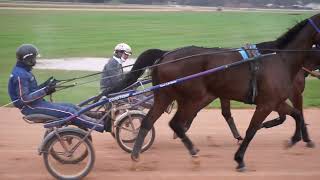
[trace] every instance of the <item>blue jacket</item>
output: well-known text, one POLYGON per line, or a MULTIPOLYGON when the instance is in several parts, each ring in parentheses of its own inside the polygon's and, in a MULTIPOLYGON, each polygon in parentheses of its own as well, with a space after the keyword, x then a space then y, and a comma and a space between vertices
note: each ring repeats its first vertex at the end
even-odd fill
POLYGON ((20 109, 24 107, 26 105, 32 105, 38 103, 36 102, 44 101, 43 97, 46 96, 46 92, 45 88, 47 87, 42 87, 38 86, 37 82, 34 76, 31 72, 31 68, 19 62, 18 61, 16 65, 13 69, 10 76, 8 84, 8 92, 10 97, 13 102, 14 100, 14 106, 20 109))

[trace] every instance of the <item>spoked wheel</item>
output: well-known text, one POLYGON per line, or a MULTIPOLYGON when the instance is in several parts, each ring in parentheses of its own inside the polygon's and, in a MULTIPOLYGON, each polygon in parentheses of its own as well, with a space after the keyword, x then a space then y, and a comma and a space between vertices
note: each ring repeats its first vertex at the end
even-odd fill
MULTIPOLYGON (((77 158, 69 158, 67 159, 57 153, 56 152, 54 148, 53 147, 50 151, 51 156, 61 163, 66 164, 75 164, 82 161, 83 160, 88 156, 88 151, 86 150, 82 152, 82 154, 77 156, 77 158)), ((72 137, 69 137, 65 138, 65 140, 68 145, 72 145, 73 143, 73 139, 72 137)), ((49 133, 53 131, 52 129, 48 129, 45 131, 44 138, 49 134, 49 133)), ((92 144, 92 136, 90 135, 89 134, 88 138, 91 142, 92 144)), ((76 139, 75 141, 77 141, 76 139)))
MULTIPOLYGON (((121 148, 125 151, 129 153, 131 153, 137 136, 141 125, 142 120, 145 116, 141 114, 132 114, 127 116, 121 120, 119 122, 116 126, 116 134, 115 132, 117 142, 121 148)), ((149 149, 153 143, 155 138, 155 131, 154 126, 148 133, 144 141, 141 152, 143 152, 149 149)))
POLYGON ((95 159, 95 155, 91 141, 87 138, 83 140, 84 135, 76 132, 69 131, 59 133, 60 138, 56 135, 51 138, 44 146, 43 153, 44 162, 47 169, 51 175, 58 179, 63 179, 67 180, 80 179, 86 176, 90 172, 93 167, 95 159), (84 154, 88 154, 85 157, 84 154))

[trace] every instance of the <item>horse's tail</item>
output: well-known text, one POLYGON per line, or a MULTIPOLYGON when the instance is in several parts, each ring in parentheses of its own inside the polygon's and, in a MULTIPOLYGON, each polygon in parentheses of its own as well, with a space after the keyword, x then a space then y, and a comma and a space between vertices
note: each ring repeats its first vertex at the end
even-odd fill
POLYGON ((155 64, 156 60, 157 60, 163 57, 164 54, 168 52, 169 51, 165 51, 158 49, 149 49, 140 54, 133 66, 130 72, 126 74, 123 81, 122 81, 114 87, 113 87, 107 92, 105 94, 113 93, 118 92, 127 87, 131 85, 137 81, 139 77, 143 74, 146 68, 147 67, 152 65, 155 64))

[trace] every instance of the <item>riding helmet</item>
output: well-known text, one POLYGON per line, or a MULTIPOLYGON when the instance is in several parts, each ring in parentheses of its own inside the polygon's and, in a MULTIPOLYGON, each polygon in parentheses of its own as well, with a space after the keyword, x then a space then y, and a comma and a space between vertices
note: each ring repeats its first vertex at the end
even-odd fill
POLYGON ((22 44, 22 45, 18 47, 16 51, 16 55, 17 61, 19 61, 28 66, 34 66, 36 63, 36 58, 38 55, 38 48, 31 44, 22 44))

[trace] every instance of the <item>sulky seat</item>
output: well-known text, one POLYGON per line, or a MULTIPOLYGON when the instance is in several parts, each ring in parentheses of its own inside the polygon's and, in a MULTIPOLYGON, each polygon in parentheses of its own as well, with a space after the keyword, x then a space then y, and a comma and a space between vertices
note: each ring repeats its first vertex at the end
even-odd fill
POLYGON ((56 119, 56 117, 43 114, 30 114, 32 115, 27 115, 23 117, 24 120, 29 123, 47 123, 45 122, 50 121, 58 119, 57 117, 56 119))

